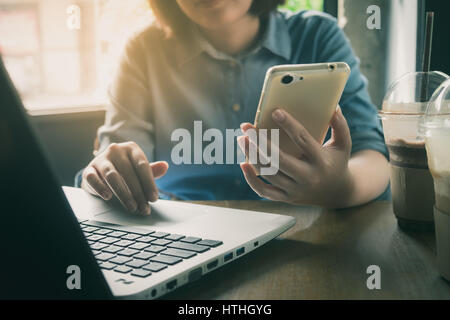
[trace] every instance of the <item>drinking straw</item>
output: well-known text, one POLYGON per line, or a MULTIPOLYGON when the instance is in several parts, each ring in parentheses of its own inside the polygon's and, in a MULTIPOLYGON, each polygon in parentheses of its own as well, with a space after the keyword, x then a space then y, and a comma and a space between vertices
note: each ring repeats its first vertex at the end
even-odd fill
MULTIPOLYGON (((430 72, 430 65, 432 45, 433 27, 434 16, 434 12, 427 12, 426 15, 425 43, 423 55, 422 66, 422 72, 430 72)), ((428 87, 428 76, 426 73, 422 82, 421 99, 422 103, 423 102, 427 101, 428 87)))

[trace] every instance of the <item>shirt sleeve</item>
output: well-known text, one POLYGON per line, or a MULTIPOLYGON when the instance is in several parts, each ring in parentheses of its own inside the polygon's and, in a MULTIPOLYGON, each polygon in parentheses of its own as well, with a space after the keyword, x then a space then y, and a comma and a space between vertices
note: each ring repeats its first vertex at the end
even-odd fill
POLYGON ((388 158, 388 154, 378 114, 376 107, 372 103, 367 88, 367 80, 362 74, 359 67, 360 63, 352 49, 349 40, 342 30, 337 24, 335 19, 328 18, 322 20, 320 28, 321 32, 320 39, 318 39, 318 61, 323 62, 345 62, 349 65, 351 72, 345 88, 339 103, 343 113, 348 123, 352 140, 352 153, 368 149, 379 151, 388 158))
POLYGON ((152 111, 147 72, 146 55, 145 48, 142 46, 138 37, 134 37, 129 40, 122 55, 120 62, 108 90, 108 96, 109 102, 106 109, 105 122, 98 130, 99 148, 100 153, 112 143, 117 143, 129 141, 134 141, 140 146, 146 155, 149 161, 154 161, 154 126, 152 120, 152 111))

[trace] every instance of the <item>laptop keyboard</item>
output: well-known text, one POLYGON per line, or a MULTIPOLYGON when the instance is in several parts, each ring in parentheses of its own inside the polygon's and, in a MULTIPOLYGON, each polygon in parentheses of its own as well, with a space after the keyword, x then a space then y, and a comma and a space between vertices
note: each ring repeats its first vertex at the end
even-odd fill
POLYGON ((110 225, 95 221, 82 221, 80 225, 96 258, 103 270, 111 270, 124 274, 130 274, 137 277, 145 278, 164 269, 182 262, 183 260, 191 258, 223 244, 223 242, 218 240, 202 239, 202 238, 149 230, 125 226, 110 225))

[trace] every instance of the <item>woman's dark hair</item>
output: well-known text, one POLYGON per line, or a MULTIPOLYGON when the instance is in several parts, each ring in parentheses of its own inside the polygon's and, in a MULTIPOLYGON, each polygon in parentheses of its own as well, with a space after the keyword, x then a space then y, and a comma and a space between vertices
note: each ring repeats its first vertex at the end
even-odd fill
MULTIPOLYGON (((175 0, 147 0, 161 28, 168 34, 175 34, 183 29, 188 20, 177 4, 175 0)), ((252 15, 263 17, 268 15, 272 11, 276 9, 278 5, 284 4, 286 0, 254 0, 249 11, 252 15)))

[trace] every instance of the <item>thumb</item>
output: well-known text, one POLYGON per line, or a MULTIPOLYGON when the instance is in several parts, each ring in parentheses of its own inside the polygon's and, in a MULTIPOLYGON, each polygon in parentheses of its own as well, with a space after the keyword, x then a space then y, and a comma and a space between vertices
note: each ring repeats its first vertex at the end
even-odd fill
POLYGON ((158 161, 156 162, 150 163, 151 169, 152 167, 152 172, 155 179, 158 178, 159 178, 166 174, 167 171, 169 166, 167 162, 165 161, 158 161))
POLYGON ((338 106, 332 119, 330 123, 332 130, 332 134, 331 138, 325 146, 332 146, 342 150, 350 152, 352 143, 350 133, 349 127, 340 107, 338 106))

